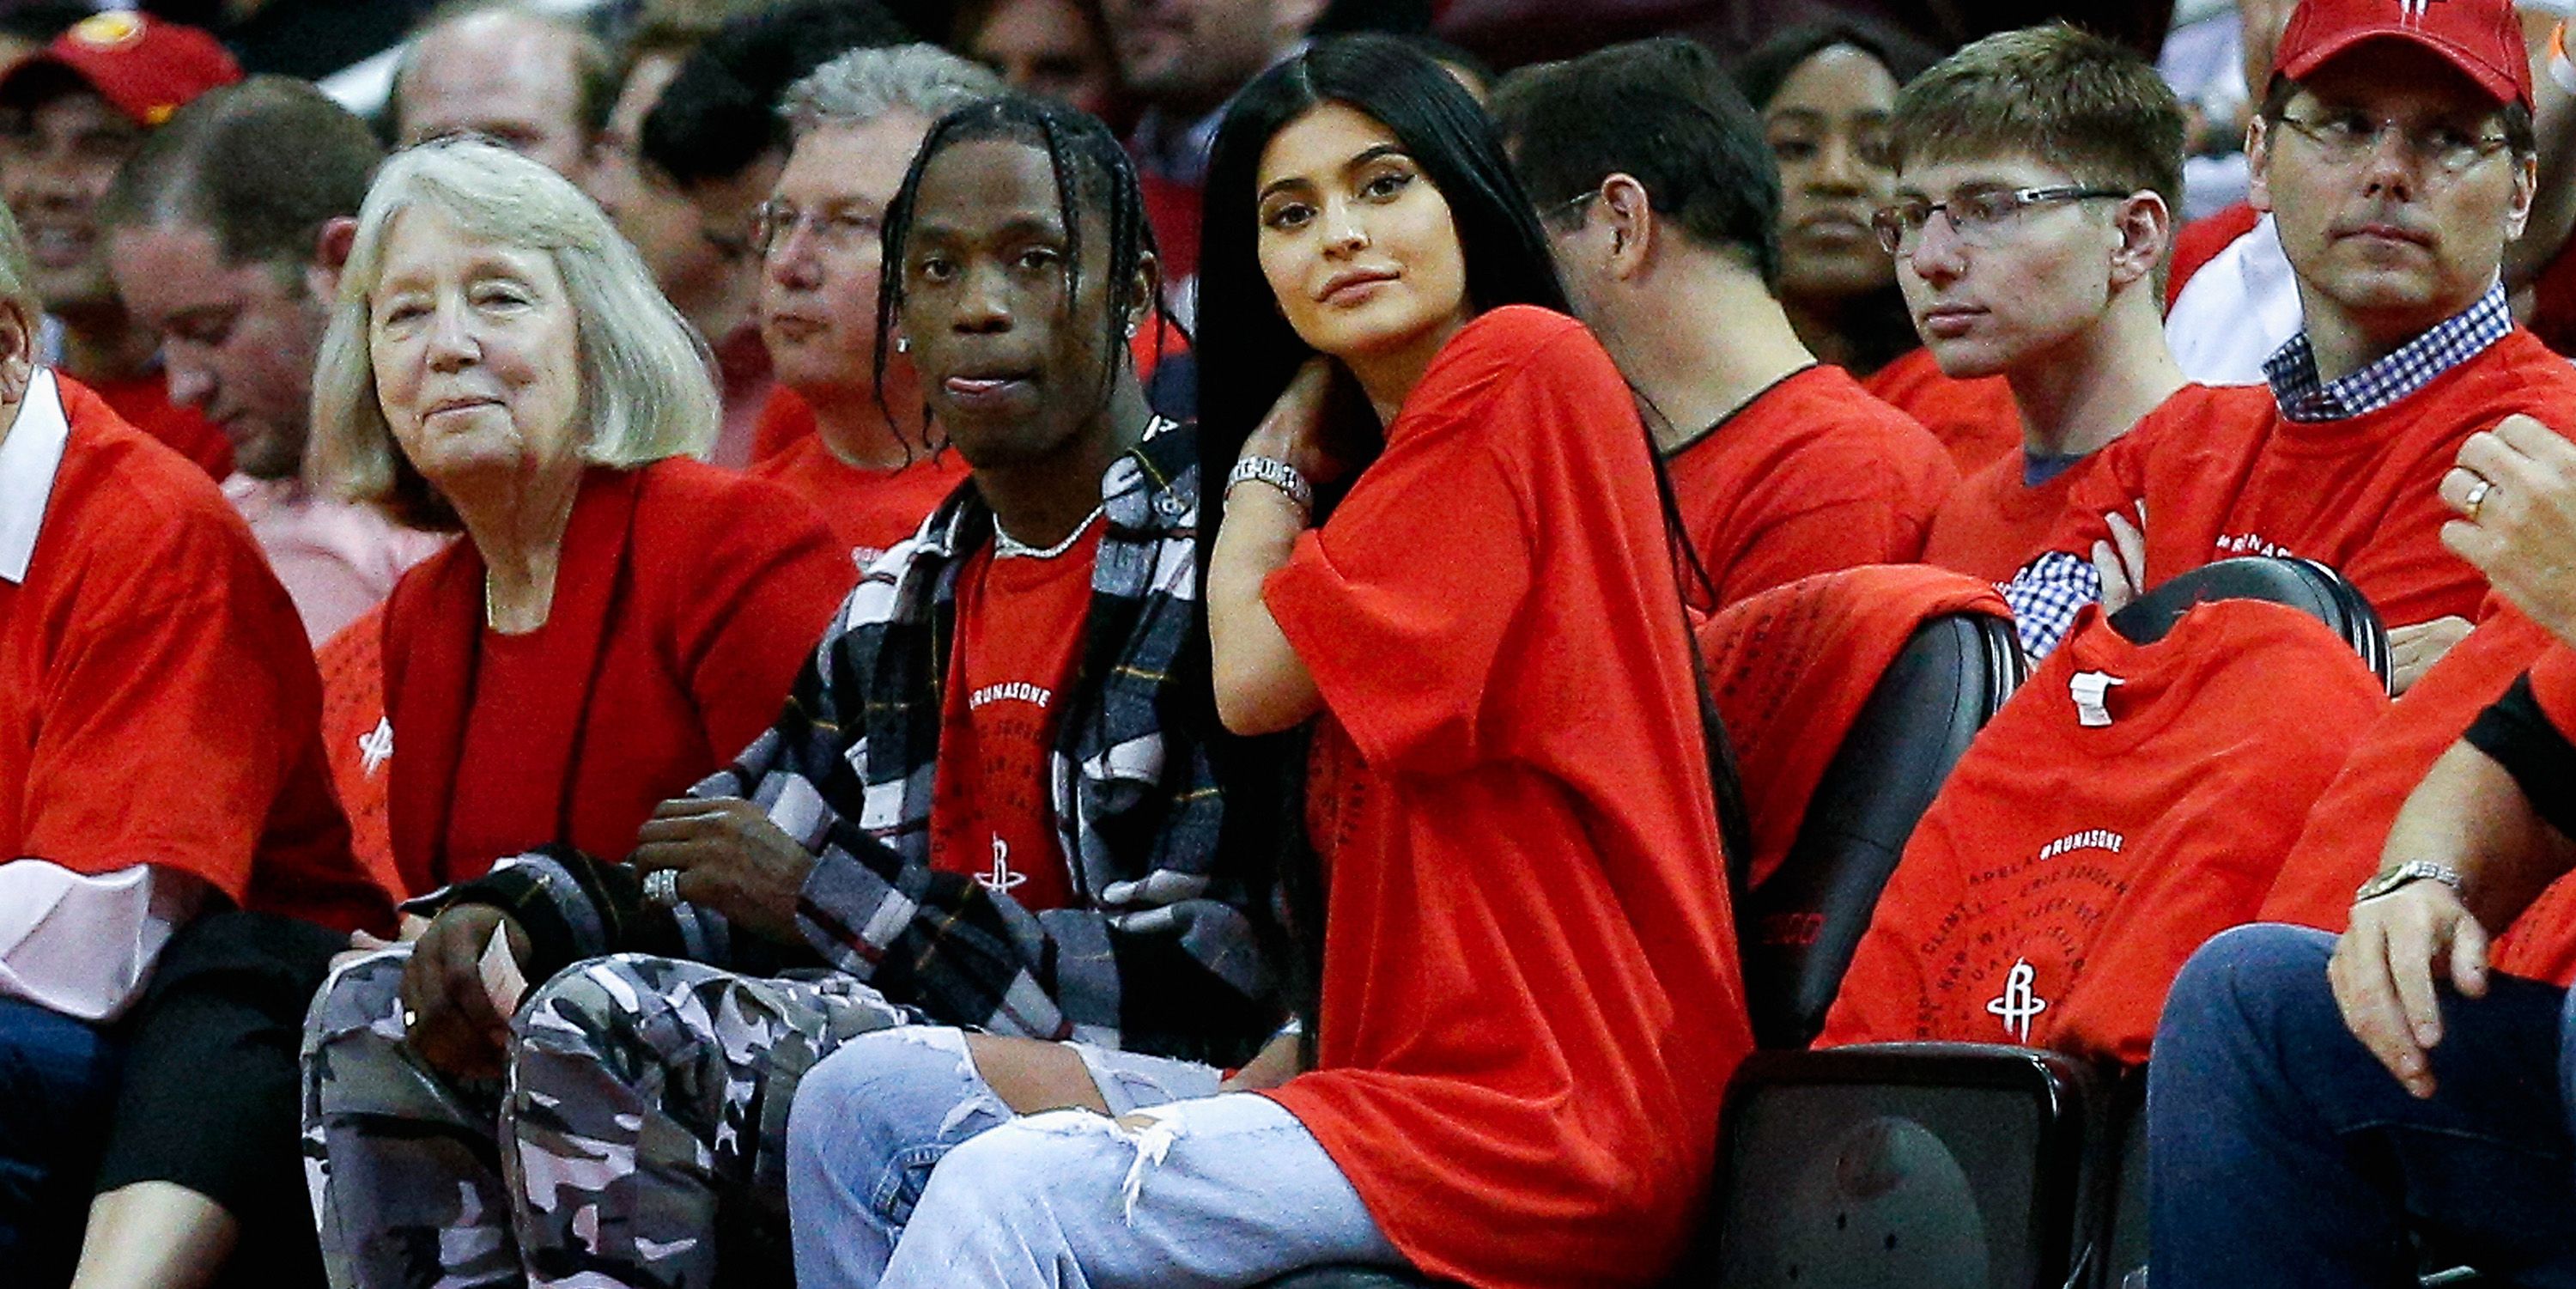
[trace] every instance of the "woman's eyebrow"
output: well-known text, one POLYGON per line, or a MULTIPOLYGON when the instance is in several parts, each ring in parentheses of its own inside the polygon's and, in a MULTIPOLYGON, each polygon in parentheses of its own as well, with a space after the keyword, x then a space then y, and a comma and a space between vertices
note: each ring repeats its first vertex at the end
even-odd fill
MULTIPOLYGON (((1340 168, 1343 174, 1347 174, 1389 156, 1409 159, 1409 155, 1400 144, 1388 142, 1370 146, 1344 162, 1340 168)), ((1285 176, 1264 187, 1257 195, 1256 201, 1266 199, 1274 193, 1288 188, 1308 185, 1310 181, 1301 176, 1285 176)))

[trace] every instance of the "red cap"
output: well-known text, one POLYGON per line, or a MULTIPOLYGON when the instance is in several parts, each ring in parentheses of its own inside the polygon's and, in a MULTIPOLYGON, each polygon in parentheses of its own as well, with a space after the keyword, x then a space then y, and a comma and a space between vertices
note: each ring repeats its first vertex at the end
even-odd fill
POLYGON ((2533 107, 2533 89, 2522 29, 2510 0, 2300 0, 2284 31, 2273 63, 2278 73, 2296 81, 2304 78, 2324 63, 2363 42, 2383 38, 2406 40, 2441 57, 2499 101, 2533 107))
POLYGON ((102 11, 75 24, 43 49, 20 61, 0 77, 0 99, 7 99, 25 72, 51 65, 68 70, 128 117, 147 127, 158 126, 180 107, 206 91, 240 81, 244 73, 232 54, 202 29, 127 11, 102 11))

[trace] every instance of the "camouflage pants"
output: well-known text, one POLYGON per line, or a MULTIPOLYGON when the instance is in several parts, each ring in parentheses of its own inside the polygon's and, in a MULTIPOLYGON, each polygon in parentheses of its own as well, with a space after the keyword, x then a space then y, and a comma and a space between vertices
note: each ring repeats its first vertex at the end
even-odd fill
POLYGON ((467 1289, 528 1284, 694 1289, 736 1282, 763 1251, 784 1282, 784 1133, 795 1084, 810 1066, 851 1037, 914 1019, 863 984, 849 979, 754 979, 687 962, 625 954, 578 964, 532 992, 515 1019, 507 1083, 457 1083, 431 1070, 404 1043, 397 986, 409 951, 397 948, 343 965, 319 993, 307 1022, 303 1051, 303 1151, 327 1269, 335 1289, 467 1289), (719 1246, 733 1264, 718 1278, 719 1246))

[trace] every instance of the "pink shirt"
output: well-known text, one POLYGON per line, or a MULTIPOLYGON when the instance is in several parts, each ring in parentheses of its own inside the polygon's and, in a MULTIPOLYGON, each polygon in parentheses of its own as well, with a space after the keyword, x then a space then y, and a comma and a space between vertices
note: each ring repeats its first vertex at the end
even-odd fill
POLYGON ((385 598, 402 572, 445 546, 448 537, 401 527, 372 508, 328 498, 297 480, 264 480, 237 473, 222 482, 225 496, 243 516, 298 610, 310 641, 317 646, 385 598))

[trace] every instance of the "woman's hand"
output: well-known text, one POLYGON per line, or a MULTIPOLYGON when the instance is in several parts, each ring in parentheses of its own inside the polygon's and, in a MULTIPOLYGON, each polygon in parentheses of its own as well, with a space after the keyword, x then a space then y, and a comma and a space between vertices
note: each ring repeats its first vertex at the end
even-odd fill
POLYGON ((1304 363, 1248 439, 1238 458, 1265 457, 1281 460, 1299 472, 1312 485, 1321 486, 1337 482, 1349 472, 1345 453, 1328 439, 1335 367, 1333 360, 1317 355, 1304 363))
POLYGON ((406 1016, 407 1040, 424 1062, 453 1079, 493 1079, 503 1076, 510 1021, 495 1004, 482 976, 481 960, 497 930, 505 934, 508 951, 524 973, 531 949, 525 931, 503 911, 487 905, 466 904, 448 908, 431 921, 416 943, 398 991, 406 1016))
POLYGON ((2443 524, 2442 543, 2483 572, 2493 587, 2562 641, 2576 646, 2576 447, 2536 419, 2514 414, 2491 430, 2470 436, 2440 484, 2440 496, 2461 518, 2443 524))
POLYGON ((1249 1061, 1221 1084, 1222 1092, 1259 1092, 1277 1088, 1285 1084, 1302 1072, 1301 1032, 1288 1029, 1276 1035, 1249 1061))
POLYGON ((804 883, 816 858, 751 803, 737 798, 683 798, 663 801, 638 833, 638 846, 628 861, 640 873, 675 869, 678 898, 713 909, 735 925, 779 944, 794 945, 802 941, 794 919, 804 883))

